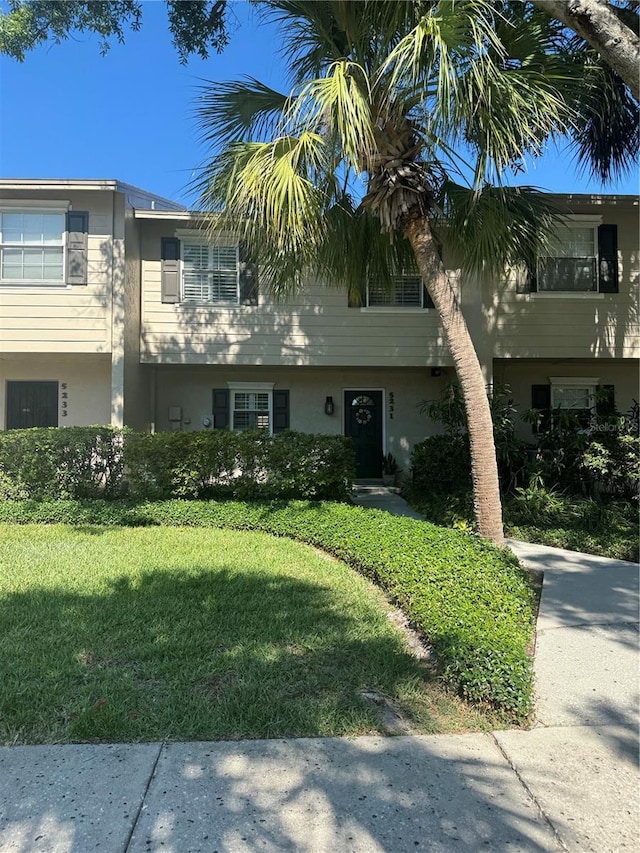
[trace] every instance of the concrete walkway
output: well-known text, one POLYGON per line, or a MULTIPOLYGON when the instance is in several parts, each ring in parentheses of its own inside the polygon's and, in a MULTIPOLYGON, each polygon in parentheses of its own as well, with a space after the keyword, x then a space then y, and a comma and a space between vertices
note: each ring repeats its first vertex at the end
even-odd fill
MULTIPOLYGON (((511 546, 525 563, 545 571, 535 658, 539 720, 532 730, 446 736, 346 738, 171 744, 0 747, 0 853, 85 853, 102 850, 106 853, 280 851, 311 853, 400 853, 419 850, 447 853, 454 851, 572 851, 606 853, 640 849, 637 725, 638 566, 514 541, 511 546)), ((357 500, 402 514, 412 514, 396 494, 369 491, 357 500)))

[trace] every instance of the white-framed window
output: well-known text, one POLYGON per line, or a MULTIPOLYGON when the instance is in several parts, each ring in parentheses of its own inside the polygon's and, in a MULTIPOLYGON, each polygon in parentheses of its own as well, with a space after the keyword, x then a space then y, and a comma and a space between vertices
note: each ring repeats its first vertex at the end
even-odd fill
POLYGON ((208 303, 239 304, 240 295, 239 258, 237 245, 214 245, 195 238, 182 238, 182 301, 187 302, 208 303))
POLYGON ((596 377, 552 377, 550 381, 551 387, 551 410, 557 412, 567 412, 575 415, 579 422, 586 427, 596 412, 596 397, 599 381, 596 377))
POLYGON ((537 292, 598 293, 598 223, 592 220, 568 222, 558 226, 548 249, 548 255, 539 257, 537 267, 537 292))
POLYGON ((29 209, 7 208, 0 211, 0 283, 60 284, 64 282, 64 255, 66 223, 65 219, 66 211, 47 209, 29 209))
POLYGON ((273 383, 230 383, 231 429, 239 431, 254 428, 267 430, 269 434, 273 434, 273 383))
POLYGON ((422 278, 417 273, 409 272, 396 277, 393 283, 392 289, 388 289, 384 285, 368 284, 366 294, 366 307, 422 308, 424 307, 424 287, 422 278))

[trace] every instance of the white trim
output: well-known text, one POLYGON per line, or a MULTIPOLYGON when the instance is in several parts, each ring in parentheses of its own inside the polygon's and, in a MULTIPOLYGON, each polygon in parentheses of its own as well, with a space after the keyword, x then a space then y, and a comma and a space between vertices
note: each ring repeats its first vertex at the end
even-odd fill
MULTIPOLYGON (((249 394, 251 393, 268 395, 268 407, 267 411, 269 424, 268 431, 271 437, 274 433, 274 417, 273 390, 275 383, 261 382, 256 383, 246 382, 233 382, 226 382, 229 389, 229 423, 231 431, 236 431, 234 420, 235 406, 235 395, 239 393, 242 394, 249 394)), ((264 413, 266 410, 258 410, 264 413)))
POLYGON ((549 381, 552 386, 556 385, 560 386, 561 385, 577 387, 586 387, 597 386, 600 381, 598 377, 565 377, 549 377, 549 381))
POLYGON ((359 308, 361 313, 390 314, 400 314, 404 315, 409 314, 420 314, 434 309, 414 306, 401 307, 403 306, 368 306, 359 308))
POLYGON ((55 212, 66 213, 71 207, 71 201, 59 199, 53 200, 18 199, 12 198, 10 199, 0 199, 0 210, 10 212, 19 212, 25 208, 29 208, 31 212, 41 210, 48 213, 55 212))
POLYGON ((27 202, 23 205, 17 207, 17 200, 11 199, 5 204, 3 199, 0 199, 0 253, 5 249, 30 249, 62 248, 62 276, 58 279, 18 279, 2 278, 1 257, 0 261, 0 287, 4 290, 10 288, 28 288, 41 287, 48 289, 53 287, 62 288, 68 287, 67 280, 67 225, 66 218, 69 208, 60 207, 62 203, 59 199, 52 202, 41 201, 35 202, 27 202), (60 237, 60 243, 50 244, 41 244, 18 242, 5 243, 1 223, 1 218, 4 213, 27 214, 36 214, 41 213, 47 215, 56 214, 63 217, 63 226, 60 237))
POLYGON ((272 391, 275 385, 275 382, 247 382, 231 381, 226 383, 229 390, 240 391, 256 391, 260 392, 267 391, 272 391))
POLYGON ((594 291, 536 291, 531 293, 522 295, 528 296, 533 299, 592 299, 601 300, 605 299, 605 293, 594 291))

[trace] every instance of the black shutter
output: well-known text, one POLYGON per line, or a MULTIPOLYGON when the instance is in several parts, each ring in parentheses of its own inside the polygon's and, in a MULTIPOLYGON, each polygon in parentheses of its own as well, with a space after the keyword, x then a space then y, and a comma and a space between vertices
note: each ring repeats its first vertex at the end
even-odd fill
POLYGON ((171 237, 161 239, 161 300, 163 303, 174 304, 180 302, 180 270, 179 266, 180 258, 180 243, 179 239, 171 237))
POLYGON ((604 224, 599 226, 598 231, 598 244, 599 266, 598 274, 599 284, 599 292, 604 293, 618 293, 618 261, 617 238, 617 225, 608 225, 604 224))
POLYGON ((245 244, 240 241, 239 248, 239 271, 240 293, 240 303, 247 305, 258 305, 258 282, 257 267, 249 261, 245 244))
POLYGON ((537 292, 537 274, 536 272, 537 264, 535 260, 522 272, 518 273, 516 281, 516 292, 519 294, 524 294, 537 292))
POLYGON ((230 397, 228 389, 213 389, 213 403, 212 407, 213 417, 213 427, 216 429, 229 429, 229 407, 230 397))
POLYGON ((615 414, 615 387, 612 385, 602 385, 597 388, 596 409, 597 415, 600 417, 608 417, 615 414))
POLYGON ((70 211, 66 215, 66 283, 72 285, 87 285, 88 230, 88 212, 70 211))
POLYGON ((273 430, 274 434, 289 429, 290 416, 289 415, 289 390, 275 390, 273 393, 273 430))
POLYGON ((435 306, 428 291, 427 287, 423 283, 423 302, 422 307, 425 309, 431 309, 435 308, 435 306))
POLYGON ((348 308, 360 308, 366 306, 366 285, 350 287, 348 291, 348 308))
POLYGON ((549 384, 543 385, 532 385, 531 392, 532 408, 541 412, 542 417, 539 428, 534 428, 533 432, 543 432, 549 430, 551 423, 551 388, 549 384))

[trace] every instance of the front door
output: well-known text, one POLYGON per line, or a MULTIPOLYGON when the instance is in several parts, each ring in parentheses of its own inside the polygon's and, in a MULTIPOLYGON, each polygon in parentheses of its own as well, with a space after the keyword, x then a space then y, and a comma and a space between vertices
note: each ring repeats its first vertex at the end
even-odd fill
POLYGON ((380 478, 382 474, 383 443, 382 424, 382 391, 346 391, 344 398, 345 422, 345 434, 353 439, 356 455, 356 477, 361 478, 380 478))
POLYGON ((46 381, 41 382, 31 381, 8 381, 7 386, 7 429, 19 429, 35 427, 58 427, 58 382, 46 381))

